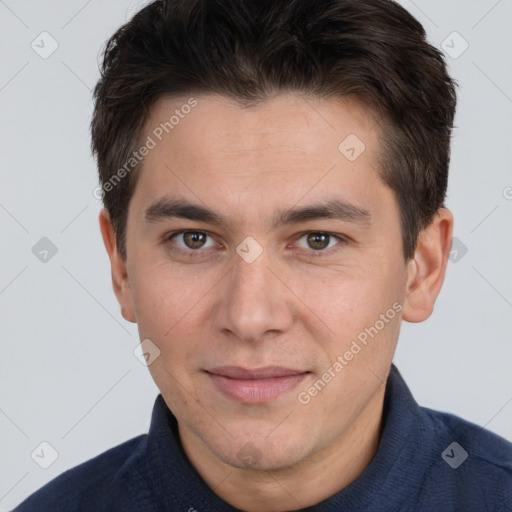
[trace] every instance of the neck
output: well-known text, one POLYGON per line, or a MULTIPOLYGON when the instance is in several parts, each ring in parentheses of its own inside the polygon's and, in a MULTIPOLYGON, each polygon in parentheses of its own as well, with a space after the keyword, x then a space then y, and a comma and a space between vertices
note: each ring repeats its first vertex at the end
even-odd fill
POLYGON ((317 504, 345 488, 362 474, 376 453, 379 446, 385 386, 381 386, 353 424, 337 439, 326 448, 313 454, 295 466, 271 471, 257 471, 240 469, 226 464, 213 454, 209 449, 196 435, 185 428, 179 428, 181 442, 189 460, 206 483, 222 500, 239 509, 249 512, 275 512, 297 510, 317 504))

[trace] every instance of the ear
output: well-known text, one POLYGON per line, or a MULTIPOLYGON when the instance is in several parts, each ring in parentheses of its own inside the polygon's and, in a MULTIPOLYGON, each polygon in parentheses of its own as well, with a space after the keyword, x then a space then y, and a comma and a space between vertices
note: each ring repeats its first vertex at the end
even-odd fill
POLYGON ((100 228, 104 244, 110 260, 111 265, 112 283, 114 292, 121 307, 121 314, 126 321, 136 323, 136 319, 133 308, 133 304, 130 284, 126 268, 126 263, 117 249, 115 233, 114 229, 107 210, 103 208, 99 215, 100 228))
POLYGON ((408 263, 408 271, 406 294, 402 318, 409 322, 420 322, 425 320, 432 314, 435 301, 441 289, 444 279, 449 255, 451 250, 453 229, 453 214, 445 208, 440 208, 436 214, 431 224, 419 233, 417 246, 413 257, 408 263))

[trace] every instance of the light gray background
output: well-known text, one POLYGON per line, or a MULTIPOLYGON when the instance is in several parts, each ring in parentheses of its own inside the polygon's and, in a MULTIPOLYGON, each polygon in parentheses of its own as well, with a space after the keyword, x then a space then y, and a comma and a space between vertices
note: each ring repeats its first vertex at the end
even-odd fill
MULTIPOLYGON (((123 320, 112 290, 109 263, 100 235, 97 217, 101 206, 91 193, 97 184, 95 163, 89 153, 89 126, 92 109, 91 91, 99 76, 99 56, 105 40, 145 2, 124 0, 23 1, 0 0, 0 142, 0 216, 2 236, 0 287, 1 335, 0 378, 0 510, 9 510, 42 485, 65 470, 147 430, 157 389, 147 369, 132 354, 139 340, 136 326, 123 320), (42 469, 30 455, 45 440, 57 450, 59 456, 48 469, 42 469), (46 30, 60 45, 48 59, 41 58, 30 45, 46 30), (40 238, 47 237, 59 248, 57 254, 44 264, 31 251, 40 238)), ((512 440, 512 240, 512 58, 512 0, 477 0, 401 0, 401 4, 424 24, 431 43, 438 47, 446 40, 452 55, 464 48, 456 30, 470 46, 457 59, 447 55, 451 73, 459 82, 459 103, 454 134, 448 204, 456 216, 455 235, 468 249, 452 255, 445 284, 432 317, 422 324, 404 324, 395 361, 420 405, 452 412, 512 440)))

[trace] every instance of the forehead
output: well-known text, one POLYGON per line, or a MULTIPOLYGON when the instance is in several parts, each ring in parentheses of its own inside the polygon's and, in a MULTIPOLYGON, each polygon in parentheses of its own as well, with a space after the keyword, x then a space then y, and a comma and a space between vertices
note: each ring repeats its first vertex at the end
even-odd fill
POLYGON ((196 146, 195 150, 215 151, 240 152, 254 150, 273 150, 287 143, 296 146, 311 155, 320 147, 324 150, 329 146, 334 151, 338 151, 337 144, 333 145, 341 137, 350 133, 358 134, 371 149, 373 140, 377 133, 377 119, 372 109, 360 100, 346 97, 328 98, 309 97, 295 93, 283 93, 245 107, 233 98, 211 94, 192 97, 162 98, 153 105, 143 135, 153 133, 158 141, 172 146, 174 142, 186 148, 191 144, 196 146), (199 140, 202 144, 197 148, 199 140), (193 102, 195 106, 188 106, 193 102))
POLYGON ((375 195, 386 188, 378 176, 377 170, 379 151, 379 125, 372 110, 362 103, 352 98, 321 99, 291 94, 282 94, 249 107, 243 107, 232 99, 215 95, 203 95, 161 99, 152 108, 141 138, 143 143, 151 138, 153 147, 142 162, 135 194, 145 204, 170 193, 219 205, 241 205, 245 202, 257 200, 268 207, 272 199, 286 205, 295 203, 305 196, 316 201, 328 192, 332 198, 333 191, 339 191, 340 197, 369 204, 375 201, 375 195))

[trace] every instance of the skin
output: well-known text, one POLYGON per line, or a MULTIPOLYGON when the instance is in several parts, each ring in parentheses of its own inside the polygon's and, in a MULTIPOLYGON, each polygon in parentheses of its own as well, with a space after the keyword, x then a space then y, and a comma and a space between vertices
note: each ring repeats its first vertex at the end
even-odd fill
MULTIPOLYGON (((125 319, 137 323, 141 340, 150 339, 161 353, 148 367, 165 401, 178 420, 180 439, 190 462, 213 491, 232 506, 251 512, 295 510, 316 504, 346 487, 362 473, 376 452, 380 434, 385 384, 398 338, 401 321, 420 322, 430 317, 444 278, 452 236, 453 214, 441 208, 430 226, 420 233, 414 258, 404 262, 398 205, 394 193, 380 180, 377 170, 379 125, 364 105, 353 99, 321 99, 284 93, 246 110, 221 95, 196 96, 198 104, 146 157, 129 208, 127 227, 127 261, 120 256, 106 209, 100 213, 100 228, 111 263, 113 287, 125 319), (270 402, 250 404, 236 402, 219 393, 204 371, 223 364, 252 368, 273 365, 310 371, 299 385, 270 402), (274 212, 333 199, 344 200, 371 213, 370 223, 324 218, 272 226, 274 212), (351 346, 352 341, 397 303, 403 308, 305 406, 298 401, 298 393, 309 389, 351 346), (146 209, 163 196, 185 200, 216 210, 228 219, 228 226, 176 217, 149 222, 143 217, 146 209), (337 148, 351 132, 364 142, 366 149, 355 161, 349 161, 337 148), (246 237, 253 237, 264 251, 250 264, 235 251, 246 237), (169 238, 175 230, 205 231, 204 243, 190 246, 184 236, 169 238), (308 242, 308 233, 326 232, 345 237, 345 241, 332 237, 319 249, 308 242)), ((185 97, 161 100, 155 104, 141 141, 189 99, 185 97)))

